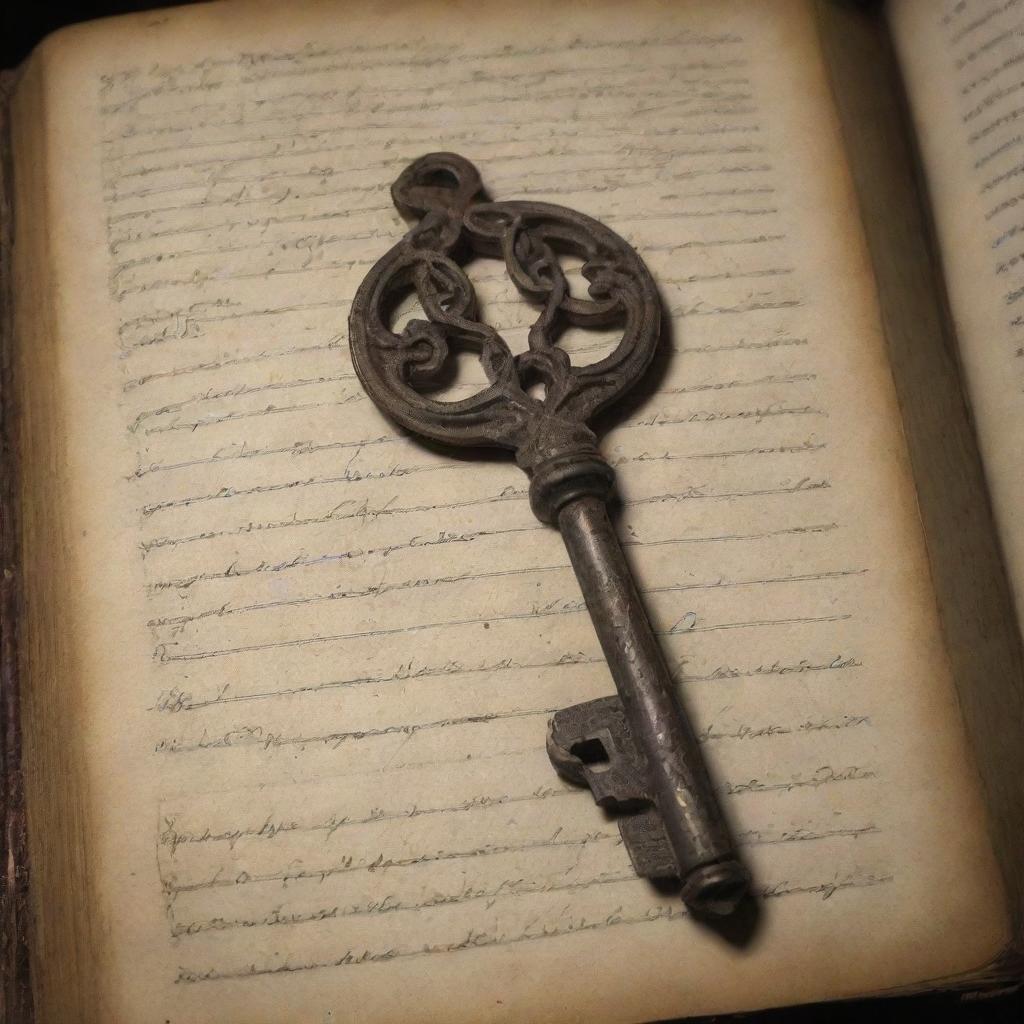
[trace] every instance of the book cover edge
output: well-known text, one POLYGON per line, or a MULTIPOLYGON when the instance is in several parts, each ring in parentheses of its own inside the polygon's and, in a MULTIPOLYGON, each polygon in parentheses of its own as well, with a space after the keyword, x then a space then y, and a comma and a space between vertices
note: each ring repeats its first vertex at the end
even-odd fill
POLYGON ((12 403, 11 374, 13 319, 13 289, 11 259, 14 233, 11 170, 10 105, 17 73, 0 71, 0 715, 3 721, 0 730, 0 812, 4 825, 0 843, 0 1015, 7 1024, 31 1024, 34 1018, 30 971, 30 918, 27 826, 21 758, 21 734, 18 638, 20 595, 19 548, 15 510, 17 454, 12 403))

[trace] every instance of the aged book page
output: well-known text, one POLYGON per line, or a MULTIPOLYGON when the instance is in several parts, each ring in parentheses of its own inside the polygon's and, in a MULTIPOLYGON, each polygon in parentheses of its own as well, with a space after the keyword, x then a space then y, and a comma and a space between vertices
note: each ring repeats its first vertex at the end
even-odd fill
MULTIPOLYGON (((46 506, 69 540, 70 585, 48 575, 50 603, 36 602, 35 628, 65 626, 87 805, 87 861, 100 1010, 73 1016, 71 991, 42 980, 56 1020, 232 1022, 638 1020, 855 994, 960 974, 992 959, 1009 937, 1001 892, 941 640, 871 280, 809 7, 736 1, 722 4, 550 5, 212 5, 80 29, 54 38, 36 59, 43 97, 21 109, 21 133, 46 132, 43 159, 32 168, 50 268, 47 381, 27 444, 46 444, 42 410, 59 406, 59 500, 46 506), (681 902, 634 878, 614 824, 553 774, 543 748, 551 711, 612 689, 558 535, 532 520, 522 475, 508 460, 451 459, 395 433, 363 396, 346 353, 347 307, 364 272, 404 231, 386 189, 411 158, 442 147, 473 158, 493 195, 561 201, 605 220, 637 246, 660 282, 671 322, 656 380, 612 422, 603 447, 619 470, 622 533, 761 895, 759 921, 741 945, 685 919, 681 902)), ((510 289, 500 263, 472 268, 488 315, 517 348, 533 313, 510 289)), ((583 360, 607 341, 574 334, 566 344, 583 360)))
POLYGON ((1024 624, 1024 490, 1021 456, 1024 437, 1024 223, 1021 213, 1024 196, 1024 105, 1021 70, 1024 65, 1024 5, 1016 0, 945 0, 941 3, 897 0, 891 6, 891 21, 905 77, 933 206, 967 386, 971 399, 1007 565, 1015 592, 1019 620, 1024 624))
MULTIPOLYGON (((875 278, 883 326, 924 529, 934 590, 960 707, 982 779, 994 848, 1005 879, 1015 934, 1020 935, 1024 914, 1024 780, 1006 767, 1020 760, 1024 666, 1021 634, 964 383, 926 189, 922 189, 916 141, 908 122, 902 76, 886 21, 855 5, 823 3, 817 5, 822 41, 875 278)), ((1010 953, 990 970, 1019 977, 1010 953)))

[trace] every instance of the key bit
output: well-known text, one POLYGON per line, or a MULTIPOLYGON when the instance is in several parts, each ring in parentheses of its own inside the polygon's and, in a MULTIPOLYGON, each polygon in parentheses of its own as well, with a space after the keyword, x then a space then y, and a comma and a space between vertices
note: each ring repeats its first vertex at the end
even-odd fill
POLYGON ((632 247, 602 223, 568 208, 539 202, 489 200, 474 165, 454 153, 431 153, 411 163, 391 187, 394 204, 414 224, 405 237, 373 266, 354 297, 349 324, 353 366, 370 397, 388 417, 411 431, 447 444, 509 448, 530 478, 530 502, 536 517, 560 530, 619 694, 557 712, 549 725, 548 752, 556 771, 576 784, 589 786, 596 802, 616 814, 623 840, 639 876, 679 879, 689 909, 702 914, 729 914, 749 891, 749 876, 737 855, 713 791, 696 737, 676 698, 672 680, 606 510, 614 477, 587 422, 631 388, 651 364, 660 336, 660 301, 649 271, 632 247), (476 294, 460 263, 474 254, 501 258, 518 291, 541 311, 529 331, 527 350, 514 355, 503 338, 480 318, 476 294), (456 401, 440 401, 423 392, 442 377, 454 345, 476 351, 489 383, 478 394, 456 401), (557 341, 566 327, 607 327, 621 327, 622 337, 606 358, 575 367, 557 341), (392 310, 413 289, 428 319, 411 319, 399 334, 389 328, 392 310), (589 286, 587 299, 571 295, 557 255, 578 256, 589 286), (531 393, 542 383, 543 398, 531 393))

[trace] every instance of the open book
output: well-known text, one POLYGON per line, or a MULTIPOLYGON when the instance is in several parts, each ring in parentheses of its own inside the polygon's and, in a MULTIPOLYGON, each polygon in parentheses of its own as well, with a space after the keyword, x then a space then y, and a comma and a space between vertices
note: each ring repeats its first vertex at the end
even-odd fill
MULTIPOLYGON (((931 987, 996 986, 1019 974, 1022 903, 1021 612, 1024 607, 1024 220, 1024 6, 1013 3, 897 0, 883 25, 848 8, 801 2, 414 3, 217 3, 97 23, 50 37, 10 84, 4 169, 5 358, 9 488, 5 701, 20 702, 29 877, 27 928, 35 1018, 46 1023, 637 1021, 931 987), (619 529, 758 891, 758 918, 742 937, 719 934, 688 918, 680 901, 634 876, 614 822, 552 772, 543 744, 552 711, 613 690, 560 537, 531 516, 523 474, 507 459, 462 459, 419 444, 381 417, 355 380, 346 343, 349 303, 365 272, 405 231, 387 189, 410 160, 434 149, 460 151, 480 168, 491 196, 560 202, 602 220, 634 245, 661 288, 668 325, 651 382, 606 420, 602 448, 619 473, 619 529), (890 31, 911 98, 912 134, 889 62, 890 31), (911 154, 919 143, 927 190, 915 191, 911 154)), ((470 266, 488 318, 517 349, 535 315, 497 262, 470 266)), ((605 339, 575 331, 564 342, 578 362, 599 358, 605 339)))

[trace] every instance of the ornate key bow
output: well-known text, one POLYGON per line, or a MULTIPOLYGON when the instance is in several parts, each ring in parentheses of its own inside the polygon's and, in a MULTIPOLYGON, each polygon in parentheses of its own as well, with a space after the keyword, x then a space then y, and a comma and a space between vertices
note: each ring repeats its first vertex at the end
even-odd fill
POLYGON ((748 874, 737 858, 707 775, 696 737, 676 699, 670 675, 606 511, 615 473, 600 454, 588 421, 637 382, 653 360, 660 334, 660 302, 652 277, 634 249, 600 222, 562 206, 526 201, 492 202, 485 196, 476 167, 455 153, 432 153, 413 162, 391 187, 398 211, 417 223, 370 271, 355 296, 350 317, 350 343, 355 370, 370 397, 392 419, 412 431, 448 444, 510 448, 530 478, 530 501, 536 516, 561 532, 619 694, 566 709, 552 717, 547 744, 552 763, 563 777, 590 788, 598 804, 618 812, 619 829, 638 875, 682 879, 682 897, 695 912, 730 913, 747 892, 748 874), (514 355, 496 329, 481 321, 475 291, 458 260, 472 254, 502 258, 518 291, 541 311, 528 332, 528 350, 514 355), (453 343, 477 351, 489 384, 476 395, 457 401, 437 401, 421 391, 439 377, 453 343), (621 340, 605 359, 575 367, 557 341, 567 326, 602 327, 621 324, 621 340), (412 319, 399 334, 389 328, 395 305, 413 287, 428 319, 412 319), (581 274, 589 281, 589 299, 572 296, 557 254, 582 258, 581 274), (530 393, 542 383, 543 397, 530 393))

